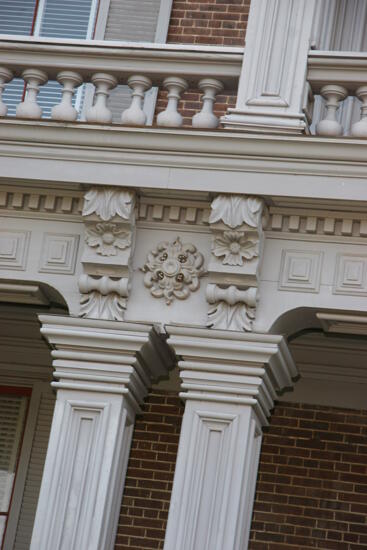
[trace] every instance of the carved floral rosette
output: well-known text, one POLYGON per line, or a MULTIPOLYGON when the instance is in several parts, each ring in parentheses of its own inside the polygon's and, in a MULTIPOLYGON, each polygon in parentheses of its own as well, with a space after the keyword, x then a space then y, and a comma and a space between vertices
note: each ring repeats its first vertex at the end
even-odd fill
POLYGON ((178 236, 173 242, 162 242, 157 245, 156 249, 150 252, 147 257, 147 260, 142 269, 145 274, 144 279, 144 285, 149 288, 152 296, 156 298, 164 298, 167 305, 170 305, 175 298, 183 300, 189 297, 190 293, 195 291, 199 288, 200 284, 199 278, 206 274, 203 267, 204 261, 204 257, 192 243, 182 243, 178 236))

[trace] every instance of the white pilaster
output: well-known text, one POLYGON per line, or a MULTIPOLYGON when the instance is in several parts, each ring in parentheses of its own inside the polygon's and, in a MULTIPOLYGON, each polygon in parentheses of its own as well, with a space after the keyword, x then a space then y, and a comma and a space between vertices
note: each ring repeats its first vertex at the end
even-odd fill
POLYGON ((164 374, 172 359, 166 347, 160 348, 160 337, 149 325, 54 316, 40 316, 42 327, 41 331, 53 348, 52 354, 56 381, 52 384, 57 390, 57 398, 30 550, 109 550, 113 548, 135 416, 152 380, 164 374))
POLYGON ((244 60, 239 85, 236 108, 230 110, 221 120, 225 128, 241 129, 245 131, 296 134, 304 133, 307 123, 303 109, 305 109, 307 56, 310 44, 315 6, 315 0, 252 0, 247 28, 244 60))
POLYGON ((235 332, 176 326, 170 326, 165 328, 169 335, 168 342, 178 355, 182 389, 181 397, 186 401, 167 528, 164 550, 245 550, 248 542, 261 441, 261 427, 266 424, 277 391, 292 386, 292 380, 298 373, 282 336, 235 332))

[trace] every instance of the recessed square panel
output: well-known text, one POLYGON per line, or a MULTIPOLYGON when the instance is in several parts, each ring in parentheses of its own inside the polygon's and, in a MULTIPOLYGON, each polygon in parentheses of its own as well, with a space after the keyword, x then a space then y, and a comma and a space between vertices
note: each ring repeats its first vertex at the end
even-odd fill
POLYGON ((333 293, 336 294, 350 294, 367 295, 367 256, 360 256, 349 254, 344 255, 340 253, 337 258, 334 282, 333 293))
POLYGON ((318 292, 320 285, 321 268, 323 255, 322 252, 313 252, 297 250, 282 250, 282 256, 281 265, 278 288, 282 290, 308 292, 318 292))
POLYGON ((70 235, 46 233, 44 236, 39 272, 43 272, 73 274, 75 270, 75 266, 79 240, 79 235, 70 235))
POLYGON ((0 232, 0 269, 6 269, 25 270, 27 260, 30 232, 24 231, 9 231, 1 229, 0 232))

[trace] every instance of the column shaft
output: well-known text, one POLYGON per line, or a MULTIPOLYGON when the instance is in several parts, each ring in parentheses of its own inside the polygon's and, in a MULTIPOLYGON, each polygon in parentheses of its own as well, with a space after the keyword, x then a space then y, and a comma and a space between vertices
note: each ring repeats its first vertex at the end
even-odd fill
POLYGON ((112 550, 114 543, 135 417, 146 394, 152 379, 165 373, 171 356, 159 347, 160 339, 155 331, 148 325, 53 316, 41 316, 42 332, 55 349, 52 353, 56 381, 52 384, 58 391, 30 550, 112 550))
POLYGON ((246 550, 248 542, 261 442, 261 428, 267 421, 277 390, 285 386, 290 386, 297 371, 281 337, 215 330, 171 326, 166 328, 170 336, 169 342, 178 354, 182 390, 181 397, 186 401, 167 528, 164 550, 246 550))

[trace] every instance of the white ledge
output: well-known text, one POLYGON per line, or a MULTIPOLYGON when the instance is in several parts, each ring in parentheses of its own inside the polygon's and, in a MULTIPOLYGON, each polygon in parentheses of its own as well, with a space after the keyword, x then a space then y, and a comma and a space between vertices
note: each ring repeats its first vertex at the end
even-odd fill
POLYGON ((243 48, 236 48, 204 46, 171 45, 147 43, 113 42, 85 40, 37 39, 26 37, 22 38, 4 34, 0 39, 0 47, 1 65, 9 68, 18 77, 23 70, 32 67, 43 70, 47 73, 49 80, 56 79, 57 74, 62 70, 78 71, 87 82, 93 73, 102 72, 114 75, 121 84, 132 74, 145 74, 158 86, 166 76, 177 76, 184 77, 191 83, 206 77, 219 78, 228 89, 236 89, 242 65, 243 48))
POLYGON ((20 183, 67 185, 110 185, 203 193, 214 192, 243 193, 270 196, 338 200, 367 202, 367 145, 365 141, 351 138, 325 138, 313 136, 296 137, 257 135, 225 130, 209 131, 182 129, 135 128, 112 125, 108 126, 91 124, 23 121, 8 118, 0 121, 0 143, 1 181, 5 183, 20 183))

